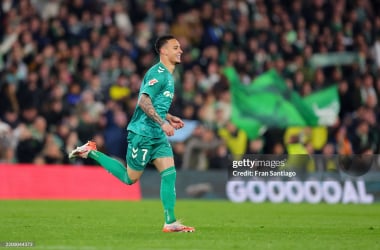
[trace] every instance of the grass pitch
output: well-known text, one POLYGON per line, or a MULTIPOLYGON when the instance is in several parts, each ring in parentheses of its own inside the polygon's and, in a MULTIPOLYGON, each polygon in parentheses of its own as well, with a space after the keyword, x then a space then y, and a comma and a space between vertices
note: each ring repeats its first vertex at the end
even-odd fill
POLYGON ((187 201, 181 200, 177 202, 177 216, 185 218, 185 223, 196 227, 196 233, 162 233, 163 219, 161 204, 157 199, 139 202, 109 201, 0 201, 0 242, 34 242, 32 249, 81 249, 85 250, 108 249, 269 249, 380 249, 380 204, 371 205, 283 204, 255 204, 251 203, 235 204, 225 201, 187 201))

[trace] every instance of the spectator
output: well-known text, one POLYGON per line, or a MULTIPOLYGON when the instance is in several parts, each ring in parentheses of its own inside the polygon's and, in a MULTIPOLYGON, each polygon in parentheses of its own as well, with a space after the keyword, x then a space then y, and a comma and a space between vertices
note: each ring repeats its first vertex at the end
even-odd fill
POLYGON ((370 74, 365 74, 363 77, 362 84, 360 88, 360 92, 362 101, 362 103, 369 106, 373 108, 376 107, 377 103, 377 95, 374 87, 373 78, 370 74))
POLYGON ((372 142, 372 138, 370 137, 369 130, 369 123, 363 120, 359 122, 351 139, 352 141, 353 148, 353 152, 356 154, 361 154, 363 150, 367 149, 367 148, 371 147, 372 142))
POLYGON ((14 161, 14 150, 12 140, 12 129, 7 123, 0 121, 0 162, 5 162, 10 163, 14 161))
MULTIPOLYGON (((248 139, 247 135, 244 131, 239 129, 231 122, 227 122, 226 126, 218 129, 218 135, 222 138, 225 143, 227 148, 224 152, 228 150, 232 155, 233 159, 237 160, 241 158, 247 151, 248 139)), ((220 151, 224 150, 221 147, 218 152, 223 155, 220 151)))
POLYGON ((103 133, 105 148, 108 154, 119 158, 124 160, 126 153, 125 141, 127 137, 126 125, 129 123, 125 114, 121 109, 121 107, 115 104, 112 104, 113 107, 108 111, 107 111, 105 115, 106 119, 106 125, 103 133))
POLYGON ((213 131, 209 128, 202 126, 198 126, 194 132, 191 138, 186 142, 185 146, 186 148, 183 157, 182 169, 191 169, 202 170, 202 171, 206 170, 210 167, 209 164, 208 157, 213 154, 218 147, 221 143, 221 142, 215 135, 213 131))
POLYGON ((231 166, 231 162, 230 153, 226 145, 222 143, 222 144, 219 145, 210 157, 209 164, 209 169, 227 169, 231 166))
MULTIPOLYGON (((233 151, 229 143, 220 144, 221 139, 215 131, 229 131, 231 114, 230 92, 227 80, 222 76, 221 71, 225 66, 233 66, 237 69, 241 83, 248 84, 259 74, 273 67, 285 78, 290 89, 306 96, 331 84, 338 83, 341 107, 339 128, 347 127, 347 132, 330 133, 329 138, 335 138, 338 152, 350 153, 350 143, 354 153, 370 148, 375 153, 379 153, 379 134, 378 130, 380 86, 379 37, 380 19, 375 12, 378 4, 373 1, 290 1, 234 1, 209 2, 195 1, 144 1, 64 0, 42 1, 30 0, 14 1, 4 0, 0 7, 0 20, 3 26, 0 32, 0 118, 12 132, 12 147, 7 147, 6 160, 20 162, 65 163, 63 148, 72 149, 76 144, 95 137, 108 153, 117 154, 109 146, 109 140, 122 134, 121 127, 132 112, 135 108, 142 75, 153 60, 151 42, 158 35, 170 31, 177 36, 183 47, 182 63, 176 73, 176 87, 175 112, 186 118, 197 120, 211 129, 200 128, 191 140, 178 146, 176 159, 183 161, 183 167, 218 168, 225 156, 233 151), (310 59, 317 53, 324 55, 331 52, 356 53, 358 60, 349 65, 335 67, 311 66, 310 59), (189 163, 190 155, 201 156, 199 163, 189 163), (38 140, 31 135, 37 131, 44 135, 45 140, 38 140), (108 103, 110 99, 119 103, 117 111, 108 103), (47 122, 44 134, 42 122, 44 118, 47 122)), ((278 153, 287 152, 282 146, 261 136, 249 140, 248 147, 244 142, 238 143, 242 152, 246 146, 246 153, 278 153)), ((302 144, 302 151, 313 152, 307 144, 302 144)), ((265 134, 276 134, 270 127, 265 134)))
POLYGON ((346 128, 342 126, 343 127, 340 127, 336 133, 335 139, 336 149, 337 153, 340 155, 350 155, 354 152, 353 151, 352 145, 348 137, 346 128))

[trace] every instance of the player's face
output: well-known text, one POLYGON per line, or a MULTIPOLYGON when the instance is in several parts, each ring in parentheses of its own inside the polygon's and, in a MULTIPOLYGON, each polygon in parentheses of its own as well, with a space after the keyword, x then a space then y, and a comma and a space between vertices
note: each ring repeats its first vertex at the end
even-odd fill
POLYGON ((166 45, 165 46, 167 56, 170 62, 174 64, 177 64, 181 62, 181 55, 183 52, 181 49, 179 42, 175 39, 170 39, 172 40, 168 40, 166 45))

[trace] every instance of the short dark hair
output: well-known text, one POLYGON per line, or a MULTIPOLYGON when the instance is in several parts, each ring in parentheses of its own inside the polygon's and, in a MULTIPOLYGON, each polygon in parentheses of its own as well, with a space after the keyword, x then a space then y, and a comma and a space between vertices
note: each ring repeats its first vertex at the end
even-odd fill
POLYGON ((155 49, 158 54, 160 54, 160 49, 166 44, 168 40, 174 39, 176 38, 172 35, 164 35, 158 38, 157 39, 155 43, 155 49))

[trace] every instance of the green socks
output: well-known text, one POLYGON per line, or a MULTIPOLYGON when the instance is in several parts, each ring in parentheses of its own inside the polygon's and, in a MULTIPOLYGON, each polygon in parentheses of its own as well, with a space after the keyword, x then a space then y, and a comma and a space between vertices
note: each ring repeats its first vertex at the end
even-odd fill
POLYGON ((169 224, 175 222, 176 220, 174 213, 174 208, 176 200, 176 192, 175 188, 176 176, 176 170, 174 166, 173 166, 166 169, 160 173, 161 177, 161 182, 160 195, 161 199, 164 209, 165 223, 169 224))
POLYGON ((102 166, 109 172, 116 177, 121 181, 126 184, 130 185, 134 183, 131 180, 128 175, 127 170, 123 164, 115 159, 112 158, 98 151, 90 151, 88 155, 88 157, 96 161, 102 166))
MULTIPOLYGON (((174 208, 176 200, 176 192, 175 188, 176 176, 176 170, 174 166, 172 166, 165 170, 160 173, 161 177, 160 195, 164 210, 165 223, 169 224, 175 222, 176 220, 174 213, 174 208)), ((128 175, 127 170, 123 164, 115 159, 108 156, 98 151, 89 151, 88 157, 98 162, 102 166, 109 172, 116 177, 121 181, 129 185, 134 184, 131 180, 128 175)))

